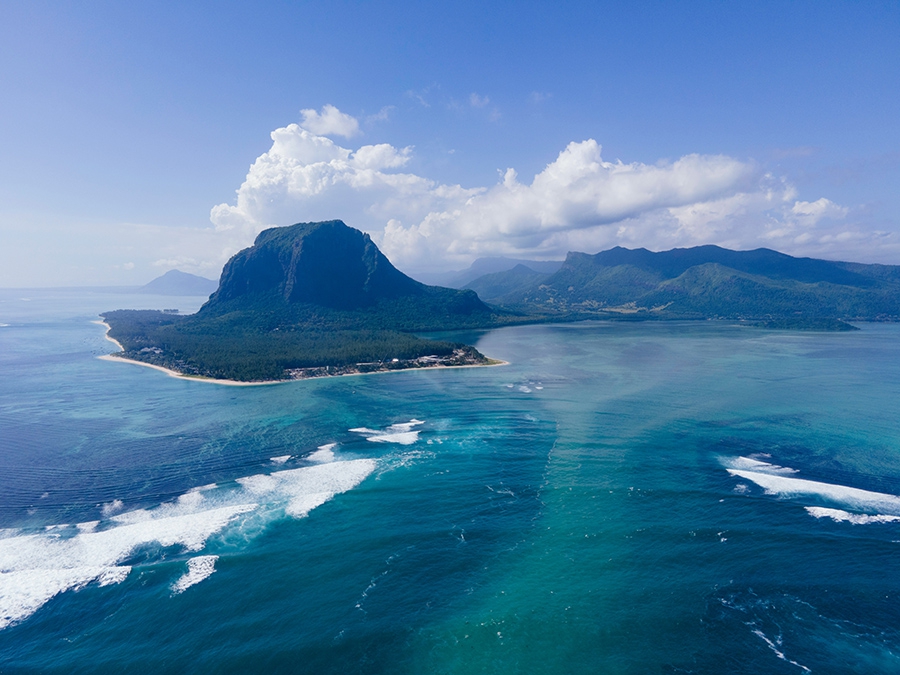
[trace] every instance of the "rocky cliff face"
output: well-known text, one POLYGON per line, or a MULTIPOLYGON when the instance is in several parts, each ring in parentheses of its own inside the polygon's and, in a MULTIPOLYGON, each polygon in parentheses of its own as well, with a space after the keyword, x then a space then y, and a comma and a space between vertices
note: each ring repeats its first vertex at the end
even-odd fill
POLYGON ((337 309, 351 309, 368 306, 380 299, 412 295, 422 292, 423 286, 396 269, 371 240, 369 236, 338 221, 303 223, 288 227, 265 230, 257 238, 253 246, 238 253, 226 264, 221 277, 219 288, 210 300, 212 304, 248 295, 277 295, 289 303, 309 303, 337 309))
POLYGON ((342 311, 371 309, 382 314, 386 312, 400 321, 396 327, 454 325, 453 316, 490 315, 491 311, 473 291, 462 291, 424 285, 407 276, 394 267, 366 234, 337 221, 302 223, 288 227, 268 229, 259 234, 253 246, 237 253, 224 267, 218 288, 200 314, 214 314, 221 311, 306 305, 342 311), (417 313, 421 321, 411 320, 417 313))

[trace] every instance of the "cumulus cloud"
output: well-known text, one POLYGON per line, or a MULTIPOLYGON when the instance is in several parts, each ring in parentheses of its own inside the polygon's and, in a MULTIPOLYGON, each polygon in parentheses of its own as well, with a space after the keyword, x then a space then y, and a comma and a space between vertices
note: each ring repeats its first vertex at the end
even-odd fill
POLYGON ((321 112, 311 109, 304 109, 300 111, 303 118, 302 127, 313 133, 324 136, 335 135, 350 138, 360 133, 358 121, 354 117, 342 112, 332 105, 328 104, 323 107, 321 112))
POLYGON ((444 252, 456 257, 484 255, 490 253, 526 252, 532 254, 556 253, 565 245, 571 233, 621 223, 664 208, 694 204, 729 194, 743 186, 752 187, 753 166, 728 157, 689 155, 674 161, 653 165, 604 161, 596 140, 572 143, 528 185, 520 181, 514 169, 507 169, 498 184, 450 210, 429 213, 421 222, 404 227, 395 220, 386 227, 383 244, 389 255, 406 258, 412 251, 416 256, 434 257, 444 252))
MULTIPOLYGON (((616 245, 661 249, 711 243, 737 248, 768 246, 789 252, 837 257, 848 252, 846 241, 862 248, 874 235, 847 221, 850 211, 826 198, 803 202, 788 180, 771 175, 755 163, 721 155, 689 155, 652 164, 604 160, 599 143, 592 139, 571 143, 530 181, 522 180, 512 167, 501 172, 497 183, 490 187, 446 185, 405 170, 413 156, 413 147, 398 148, 386 143, 345 148, 310 127, 306 118, 303 124, 292 124, 271 132, 272 147, 253 162, 233 204, 218 204, 210 213, 217 232, 228 235, 230 241, 248 245, 261 229, 297 222, 338 218, 369 233, 395 263, 405 270, 457 268, 482 255, 503 255, 560 258, 569 250, 593 252, 616 245)), ((327 105, 315 119, 350 117, 327 105)))
POLYGON ((840 219, 845 217, 848 213, 848 209, 838 205, 826 198, 820 198, 814 202, 796 201, 791 208, 791 214, 797 223, 808 228, 814 226, 824 218, 840 219))
POLYGON ((219 204, 211 209, 211 219, 217 230, 241 233, 248 242, 262 229, 296 222, 340 218, 361 229, 377 234, 393 216, 416 221, 434 210, 443 210, 481 191, 439 184, 418 175, 396 171, 409 161, 413 148, 396 148, 388 144, 365 145, 353 151, 295 124, 271 132, 272 147, 254 162, 237 194, 235 204, 219 204))

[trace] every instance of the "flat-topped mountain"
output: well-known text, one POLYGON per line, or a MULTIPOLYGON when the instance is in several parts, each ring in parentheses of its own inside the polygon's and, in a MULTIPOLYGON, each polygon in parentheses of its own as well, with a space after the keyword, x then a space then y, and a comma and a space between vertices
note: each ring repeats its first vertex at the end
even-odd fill
POLYGON ((571 252, 557 273, 545 274, 520 266, 508 271, 485 276, 467 285, 487 302, 529 313, 564 315, 587 313, 614 315, 654 316, 660 318, 719 318, 806 322, 818 320, 897 320, 900 316, 900 267, 797 258, 768 249, 735 251, 711 245, 661 252, 617 247, 594 255, 571 252))
POLYGON ((236 254, 224 267, 218 289, 198 313, 198 319, 235 312, 256 312, 262 309, 290 324, 312 314, 319 319, 327 317, 344 325, 371 328, 375 326, 397 330, 442 330, 491 324, 493 313, 473 291, 428 286, 412 279, 395 268, 367 235, 336 220, 268 229, 259 234, 253 246, 236 254))
MULTIPOLYGON (((288 227, 268 229, 259 234, 253 246, 236 254, 224 267, 218 289, 210 300, 209 307, 213 308, 234 299, 270 296, 279 298, 288 303, 307 303, 340 309, 352 309, 371 306, 382 299, 423 294, 425 287, 397 270, 371 240, 369 236, 338 221, 303 223, 288 227)), ((474 307, 474 294, 469 293, 474 307)))
POLYGON ((487 363, 486 358, 469 346, 416 338, 411 331, 432 331, 493 326, 499 317, 470 290, 459 290, 423 285, 396 269, 367 235, 336 220, 268 229, 259 234, 254 245, 235 254, 223 269, 218 289, 195 315, 183 316, 163 313, 120 310, 103 315, 111 327, 110 336, 123 344, 125 357, 168 367, 178 372, 240 380, 282 379, 315 371, 342 372, 377 369, 487 363))

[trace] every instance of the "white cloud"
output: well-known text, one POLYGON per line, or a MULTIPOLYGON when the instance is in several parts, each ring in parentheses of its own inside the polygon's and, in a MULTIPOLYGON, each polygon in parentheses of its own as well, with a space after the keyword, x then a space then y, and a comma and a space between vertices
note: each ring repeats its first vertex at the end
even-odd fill
MULTIPOLYGON (((690 155, 653 164, 604 161, 599 143, 591 139, 572 143, 530 181, 522 181, 514 169, 506 169, 492 187, 446 185, 404 170, 413 156, 413 149, 380 144, 348 149, 301 125, 294 124, 272 131, 272 147, 253 162, 233 204, 219 204, 211 210, 211 220, 234 247, 249 245, 260 229, 299 222, 338 218, 371 234, 391 260, 406 270, 460 268, 481 255, 503 255, 560 258, 569 250, 593 252, 616 245, 662 249, 711 243, 737 248, 768 246, 791 253, 846 257, 854 250, 863 251, 878 236, 846 222, 851 211, 825 198, 802 202, 788 180, 770 175, 755 163, 720 155, 690 155)), ((878 245, 897 247, 893 235, 884 235, 878 245)))
MULTIPOLYGON (((526 181, 513 168, 500 172, 496 184, 484 187, 442 184, 412 171, 414 149, 382 143, 347 147, 309 128, 294 123, 271 132, 271 146, 252 163, 234 201, 213 206, 209 217, 215 227, 166 227, 149 224, 94 222, 54 217, 23 219, 20 215, 0 212, 0 229, 9 245, 0 247, 0 266, 8 285, 143 283, 173 267, 215 279, 230 256, 250 244, 261 229, 307 221, 339 219, 370 234, 393 262, 406 271, 461 269, 478 256, 499 255, 560 259, 570 250, 593 253, 616 245, 659 250, 710 243, 741 249, 765 246, 792 254, 837 259, 895 263, 900 255, 900 235, 886 222, 879 232, 864 221, 864 208, 849 209, 825 197, 804 200, 787 179, 771 175, 757 164, 727 156, 690 154, 674 160, 651 163, 606 161, 594 139, 570 143, 544 169, 526 181)), ((314 119, 351 119, 328 105, 314 119)))
POLYGON ((366 117, 365 120, 367 124, 372 124, 378 122, 382 122, 387 121, 396 109, 396 106, 390 105, 382 107, 378 113, 366 117))
POLYGON ((348 138, 358 135, 360 131, 358 121, 353 117, 340 111, 334 105, 326 104, 320 112, 310 109, 304 109, 300 111, 303 117, 302 128, 321 136, 330 135, 336 135, 348 138))
POLYGON ((597 142, 590 140, 571 144, 529 184, 521 183, 514 169, 508 169, 498 184, 449 210, 429 213, 421 222, 405 227, 396 222, 385 230, 383 245, 387 255, 406 260, 411 255, 433 258, 447 251, 454 257, 516 252, 564 254, 559 248, 569 239, 564 234, 623 222, 660 209, 692 204, 731 194, 741 187, 750 186, 755 170, 753 166, 728 157, 688 155, 674 162, 652 165, 603 161, 597 142))
POLYGON ((796 201, 791 208, 791 213, 797 223, 802 226, 807 227, 813 227, 821 220, 826 218, 835 219, 843 219, 848 213, 848 209, 840 206, 825 198, 820 198, 814 202, 796 201))
POLYGON ((485 96, 480 96, 476 93, 470 93, 469 101, 471 106, 475 108, 482 108, 490 103, 489 97, 485 96))
POLYGON ((433 85, 419 91, 409 90, 405 93, 408 97, 418 102, 423 108, 430 108, 431 106, 430 102, 424 97, 428 96, 434 87, 433 85))
POLYGON ((355 168, 377 170, 388 168, 396 168, 405 165, 409 160, 412 148, 408 147, 398 150, 388 144, 363 146, 353 154, 351 162, 355 168))
POLYGON ((480 191, 442 185, 414 174, 394 172, 410 160, 412 147, 398 149, 388 144, 367 145, 352 151, 294 124, 272 132, 272 147, 255 161, 238 191, 235 205, 219 204, 211 209, 211 220, 218 231, 235 231, 248 243, 263 228, 299 222, 340 218, 352 225, 375 234, 381 231, 392 216, 415 221, 435 210, 441 210, 468 198, 480 191))

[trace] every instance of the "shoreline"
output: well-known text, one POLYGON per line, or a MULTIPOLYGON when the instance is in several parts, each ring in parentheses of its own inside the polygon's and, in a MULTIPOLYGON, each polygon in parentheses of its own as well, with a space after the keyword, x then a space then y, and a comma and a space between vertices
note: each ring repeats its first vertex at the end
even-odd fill
MULTIPOLYGON (((187 380, 206 382, 230 386, 253 386, 277 384, 291 380, 260 381, 262 382, 244 382, 232 380, 217 379, 186 375, 165 367, 136 360, 117 356, 114 354, 105 354, 97 357, 99 360, 117 362, 122 362, 151 368, 165 373, 171 377, 187 380)), ((104 321, 100 320, 90 322, 95 324, 105 326, 106 330, 104 338, 117 346, 121 352, 125 351, 123 345, 109 335, 110 325, 104 321)))
MULTIPOLYGON (((478 364, 452 365, 433 364, 409 368, 387 369, 368 372, 360 372, 342 373, 338 375, 314 375, 306 377, 276 380, 256 381, 247 382, 234 380, 212 378, 195 375, 186 375, 166 367, 120 356, 113 353, 97 356, 99 360, 111 362, 119 362, 142 366, 157 370, 177 379, 230 386, 264 386, 282 384, 306 380, 381 374, 387 373, 434 369, 475 368, 509 365, 509 362, 495 359, 488 359, 490 363, 478 364)), ((98 320, 91 322, 106 327, 105 338, 116 345, 122 352, 126 351, 122 345, 108 334, 111 328, 106 322, 98 320)))
POLYGON ((251 382, 211 378, 193 375, 186 375, 165 367, 145 362, 118 356, 114 354, 106 354, 97 357, 99 360, 132 364, 146 367, 163 372, 171 377, 184 380, 217 384, 229 386, 258 386, 278 384, 294 381, 292 380, 278 380, 251 382))
POLYGON ((118 356, 114 354, 107 354, 96 357, 100 360, 111 362, 119 362, 142 366, 157 370, 165 373, 171 377, 184 380, 216 384, 227 386, 263 386, 283 384, 308 380, 371 375, 438 369, 455 369, 492 367, 510 365, 507 361, 491 359, 492 363, 478 364, 453 365, 449 366, 438 364, 411 368, 389 369, 367 372, 342 373, 338 375, 316 375, 307 377, 278 380, 256 381, 246 382, 233 380, 210 378, 197 375, 186 375, 165 367, 154 364, 118 356))
POLYGON ((117 346, 121 351, 125 352, 123 345, 113 338, 109 336, 109 332, 112 328, 104 321, 100 320, 96 320, 91 322, 91 323, 104 326, 106 330, 104 335, 105 339, 111 342, 117 346))

